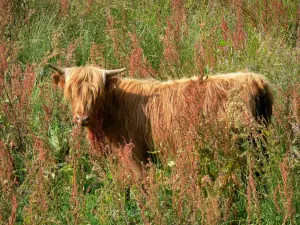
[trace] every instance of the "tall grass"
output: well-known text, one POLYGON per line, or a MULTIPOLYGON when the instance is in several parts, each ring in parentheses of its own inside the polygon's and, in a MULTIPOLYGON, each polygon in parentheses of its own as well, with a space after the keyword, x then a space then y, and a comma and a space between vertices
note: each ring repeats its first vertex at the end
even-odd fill
MULTIPOLYGON (((297 224, 300 219, 300 105, 300 40, 299 31, 300 6, 296 1, 288 0, 250 1, 246 0, 198 1, 191 0, 149 1, 47 1, 0 1, 0 199, 0 224, 297 224), (200 126, 194 133, 187 133, 177 152, 177 156, 161 156, 158 162, 150 162, 143 166, 143 180, 137 179, 132 169, 131 152, 132 146, 129 142, 115 153, 106 148, 104 152, 99 151, 99 146, 91 146, 87 143, 84 130, 72 126, 69 107, 62 98, 62 93, 53 86, 46 63, 53 63, 64 66, 94 64, 107 68, 128 67, 128 76, 163 80, 171 78, 190 77, 194 75, 204 76, 216 73, 251 70, 265 75, 272 83, 275 97, 274 114, 270 126, 262 131, 266 140, 256 148, 247 141, 247 129, 235 134, 225 126, 212 121, 200 126), (125 189, 131 185, 130 199, 125 201, 125 189)), ((192 108, 187 108, 187 121, 182 121, 182 130, 191 123, 198 123, 197 114, 192 108)), ((171 147, 161 143, 153 154, 159 154, 160 150, 171 147)))

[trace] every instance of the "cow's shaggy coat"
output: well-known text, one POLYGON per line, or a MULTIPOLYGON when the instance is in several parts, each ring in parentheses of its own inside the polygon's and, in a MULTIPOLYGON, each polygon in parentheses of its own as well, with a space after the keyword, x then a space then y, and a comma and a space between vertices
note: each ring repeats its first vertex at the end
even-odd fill
POLYGON ((133 155, 137 161, 147 161, 150 152, 154 150, 156 145, 162 143, 170 145, 169 151, 176 152, 183 140, 183 136, 200 129, 205 129, 206 120, 225 121, 233 127, 247 127, 257 124, 268 124, 272 113, 273 99, 269 84, 262 75, 248 72, 224 74, 212 76, 206 79, 199 77, 161 82, 153 79, 145 80, 126 78, 120 78, 116 76, 106 76, 105 70, 96 67, 86 66, 82 67, 65 68, 53 76, 54 82, 64 89, 64 96, 70 101, 75 122, 78 115, 88 117, 87 127, 91 142, 100 141, 100 133, 105 135, 105 142, 113 148, 118 148, 120 144, 132 142, 134 146, 133 155))

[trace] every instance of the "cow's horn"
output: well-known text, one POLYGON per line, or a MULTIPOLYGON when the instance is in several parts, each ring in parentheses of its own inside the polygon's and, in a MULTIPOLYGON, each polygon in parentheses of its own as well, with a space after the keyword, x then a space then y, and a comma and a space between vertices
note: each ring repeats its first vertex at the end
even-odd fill
POLYGON ((126 68, 122 68, 122 69, 109 70, 105 70, 105 76, 107 77, 116 75, 126 70, 126 68))
POLYGON ((50 64, 48 64, 49 67, 58 72, 61 74, 64 74, 64 69, 54 65, 50 64))

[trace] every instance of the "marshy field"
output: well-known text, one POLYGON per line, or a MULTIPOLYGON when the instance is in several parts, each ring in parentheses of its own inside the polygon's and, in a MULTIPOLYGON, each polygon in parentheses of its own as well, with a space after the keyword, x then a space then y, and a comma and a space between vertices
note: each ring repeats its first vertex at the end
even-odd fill
MULTIPOLYGON (((298 0, 139 0, 82 0, 0 0, 0 224, 204 224, 300 224, 300 5, 298 0), (142 179, 136 177, 132 169, 132 153, 133 143, 120 144, 118 151, 91 146, 82 127, 73 124, 70 106, 52 80, 49 63, 64 67, 95 65, 106 69, 128 68, 119 76, 163 81, 196 76, 206 78, 216 74, 248 71, 262 74, 270 82, 274 97, 273 113, 269 127, 262 127, 259 133, 251 131, 255 141, 249 139, 249 129, 245 127, 234 129, 225 122, 220 123, 217 118, 201 123, 193 134, 186 132, 179 148, 161 143, 151 152, 156 160, 150 160, 142 165, 142 179), (178 154, 160 155, 169 148, 178 154)), ((199 122, 197 111, 187 110, 187 119, 176 132, 183 131, 185 127, 199 122)), ((201 103, 189 102, 190 106, 201 103)))

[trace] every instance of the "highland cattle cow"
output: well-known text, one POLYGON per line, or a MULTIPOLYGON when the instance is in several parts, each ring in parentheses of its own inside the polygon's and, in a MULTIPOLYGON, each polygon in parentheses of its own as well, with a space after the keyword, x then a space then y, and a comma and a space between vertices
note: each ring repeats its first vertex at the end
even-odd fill
POLYGON ((268 125, 272 114, 273 97, 269 83, 263 76, 255 73, 243 72, 216 75, 204 79, 200 76, 187 79, 180 79, 161 82, 154 79, 147 80, 128 78, 121 78, 117 76, 126 69, 108 70, 97 67, 89 66, 62 68, 50 65, 57 73, 52 76, 54 83, 63 89, 64 95, 71 105, 74 122, 87 128, 91 143, 104 142, 112 148, 119 148, 120 144, 133 143, 133 157, 137 163, 146 162, 157 145, 163 143, 170 146, 161 154, 166 155, 176 153, 184 139, 184 135, 194 132, 198 129, 205 129, 205 121, 211 120, 220 121, 226 121, 234 127, 250 127, 255 124, 268 125))

